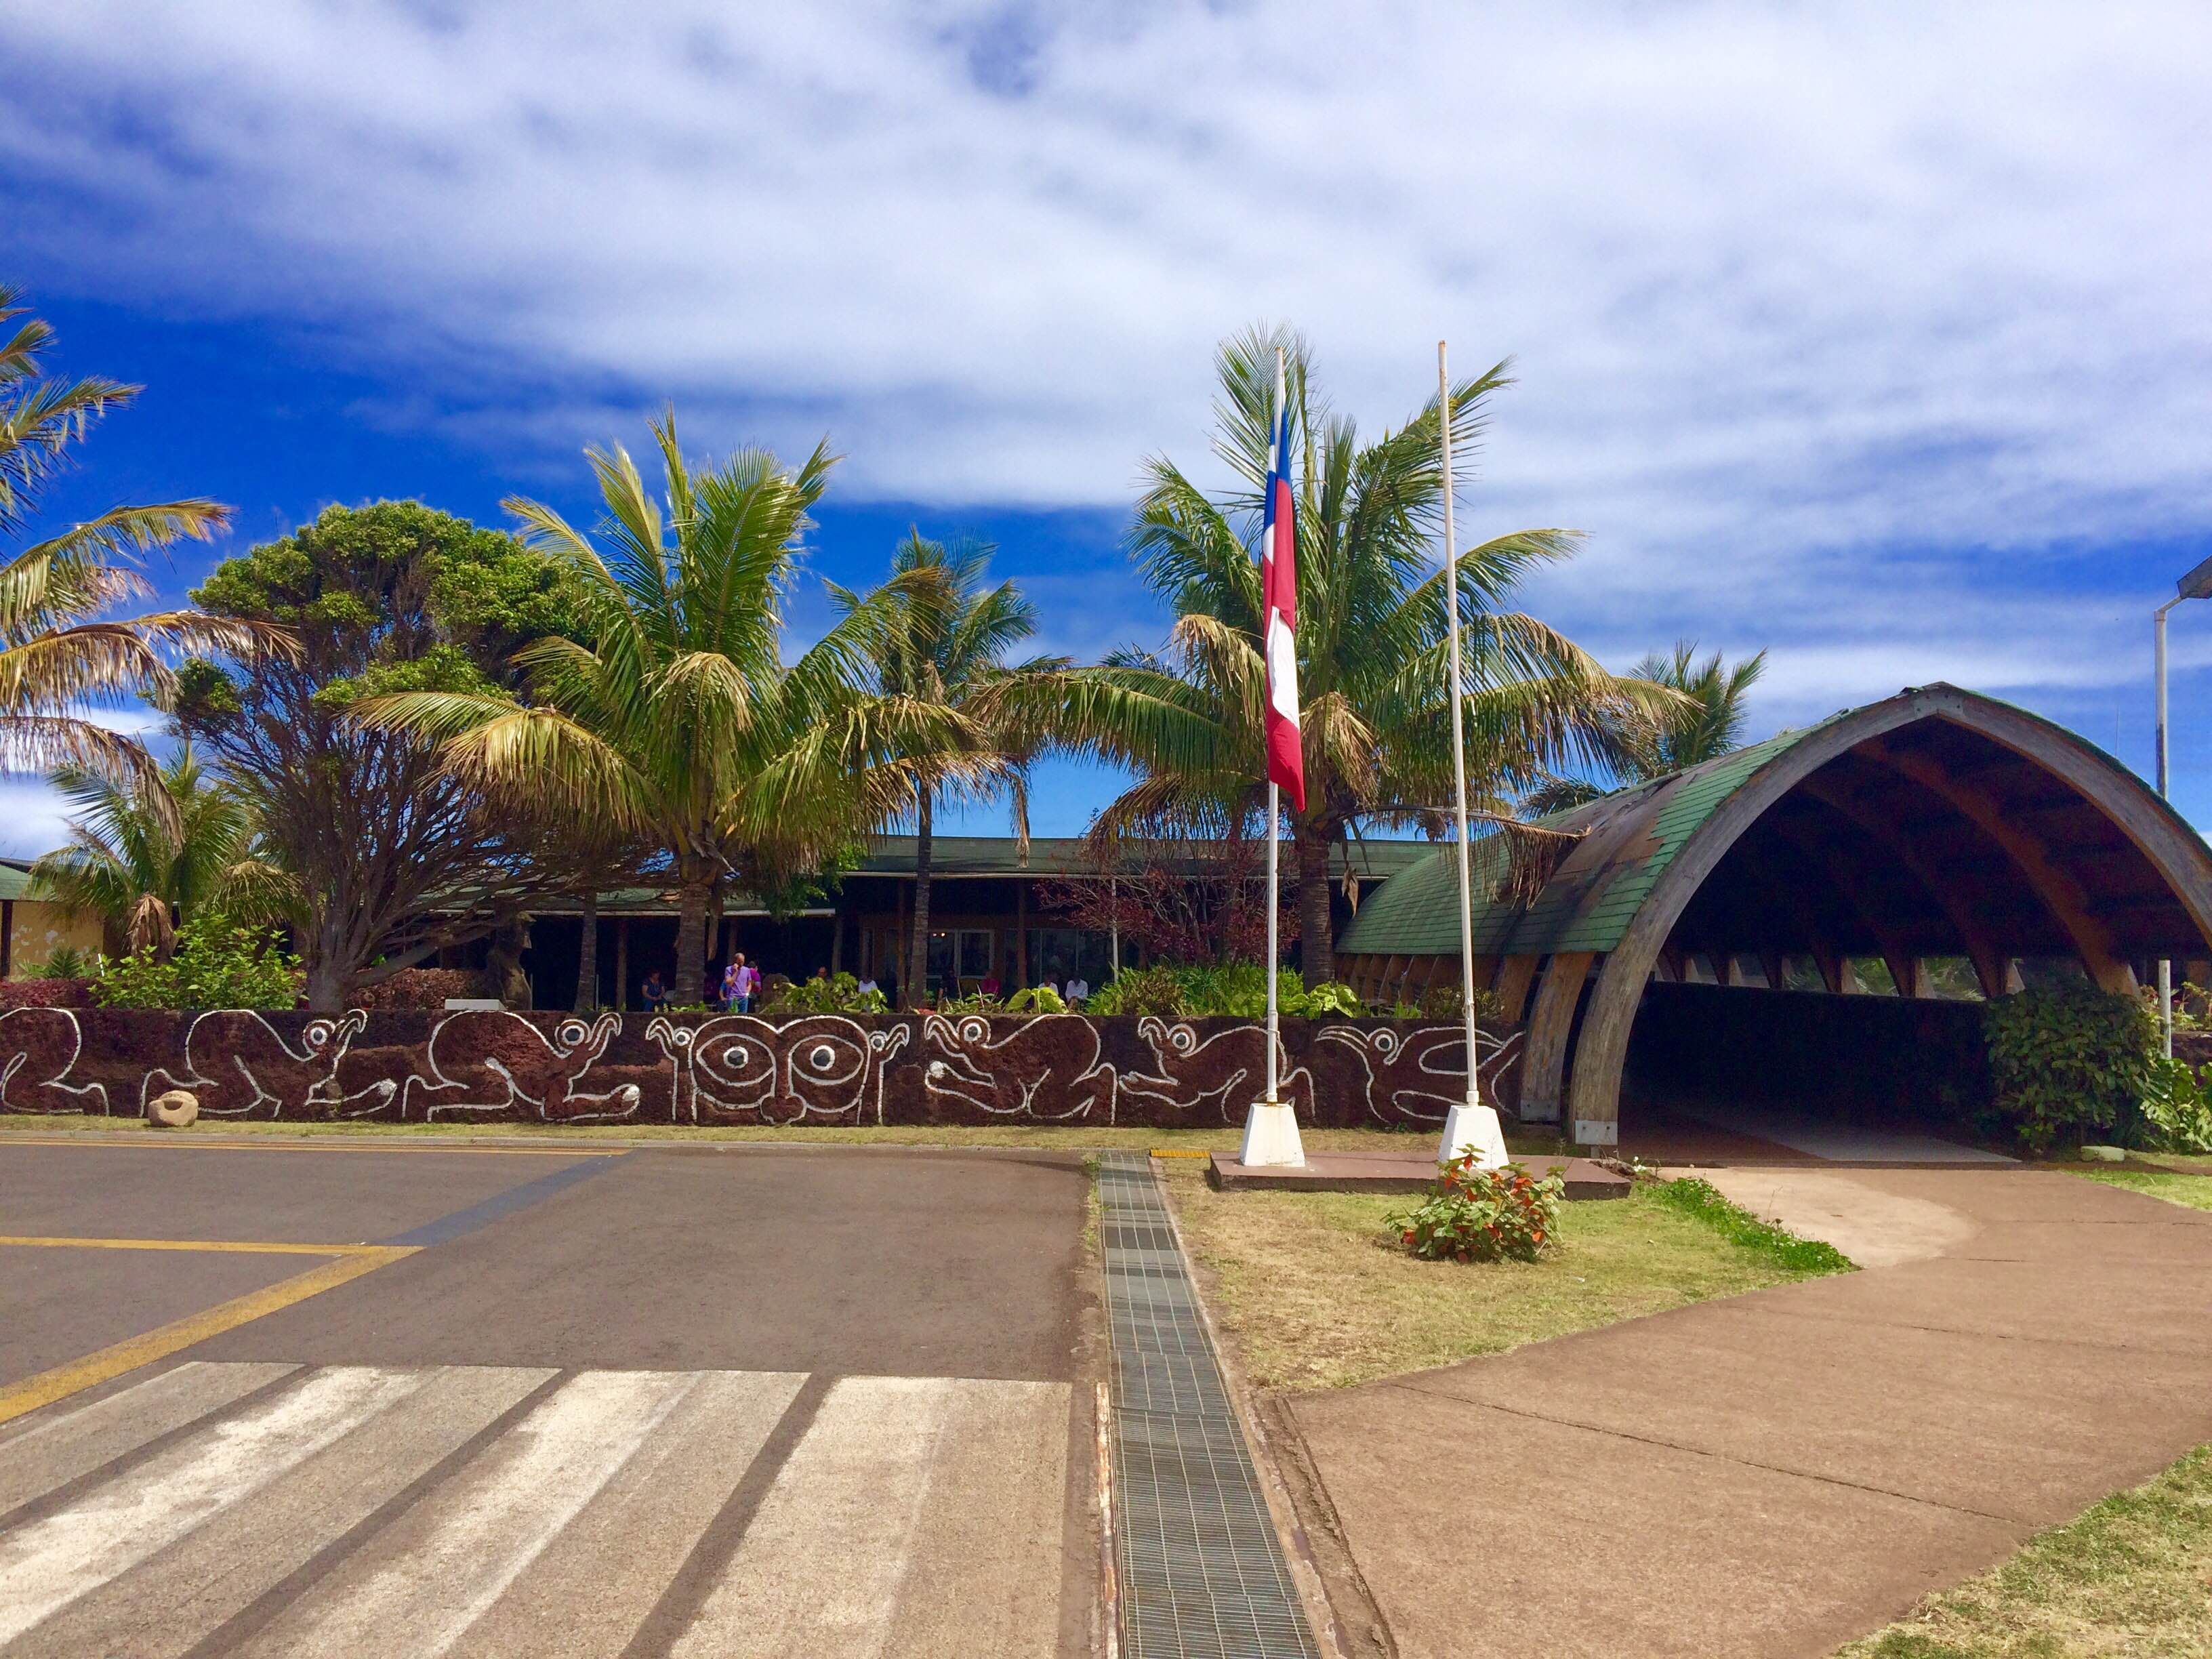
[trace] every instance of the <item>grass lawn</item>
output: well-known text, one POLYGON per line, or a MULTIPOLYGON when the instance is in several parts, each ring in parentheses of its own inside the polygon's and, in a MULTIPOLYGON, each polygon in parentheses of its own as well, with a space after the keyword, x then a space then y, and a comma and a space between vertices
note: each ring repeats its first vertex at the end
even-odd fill
POLYGON ((1671 1204, 1656 1186, 1640 1183, 1628 1199, 1564 1205, 1559 1252, 1540 1261, 1468 1265, 1420 1261, 1385 1243, 1384 1215, 1412 1201, 1401 1195, 1212 1191, 1197 1166, 1176 1162, 1164 1165, 1186 1240, 1206 1275, 1209 1305, 1237 1346, 1246 1377, 1258 1388, 1339 1387, 1450 1362, 1674 1307, 1834 1271, 1838 1256, 1819 1267, 1789 1266, 1802 1240, 1736 1234, 1742 1212, 1671 1204))
POLYGON ((2074 1522, 2037 1536, 2008 1562, 1952 1591, 1930 1598, 1909 1618, 1842 1650, 1837 1659, 2175 1659, 2212 1653, 2212 1445, 2193 1451, 2146 1486, 2106 1498, 2074 1522))
MULTIPOLYGON (((715 1141, 1115 1150, 1164 1150, 1201 1154, 1212 1150, 1234 1151, 1241 1141, 1241 1127, 1170 1129, 1044 1125, 934 1126, 927 1125, 765 1127, 627 1124, 560 1126, 510 1122, 344 1123, 243 1121, 204 1118, 188 1131, 151 1131, 136 1118, 95 1115, 0 1114, 0 1131, 40 1134, 78 1133, 137 1136, 152 1133, 214 1137, 268 1135, 453 1139, 517 1139, 544 1143, 715 1141)), ((1433 1154, 1437 1133, 1384 1130, 1303 1127, 1302 1139, 1314 1151, 1433 1154)), ((1522 1155, 1550 1155, 1560 1151, 1555 1141, 1513 1144, 1522 1155)))
POLYGON ((2212 1167, 2204 1174, 2184 1174, 2131 1165, 2084 1165, 2068 1169, 2070 1173, 2200 1210, 2212 1210, 2212 1167))

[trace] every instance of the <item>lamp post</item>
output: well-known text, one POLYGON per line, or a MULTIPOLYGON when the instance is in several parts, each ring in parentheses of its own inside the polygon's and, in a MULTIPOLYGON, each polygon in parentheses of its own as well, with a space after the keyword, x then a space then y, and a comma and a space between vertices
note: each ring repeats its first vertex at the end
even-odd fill
MULTIPOLYGON (((2167 797, 2169 786, 2166 613, 2186 599, 2212 598, 2212 558, 2207 558, 2179 580, 2175 597, 2157 607, 2154 614, 2155 735, 2155 775, 2157 790, 2162 800, 2167 797)), ((2171 961, 2162 957, 2157 965, 2162 1051, 2168 1059, 2172 1055, 2171 961)))

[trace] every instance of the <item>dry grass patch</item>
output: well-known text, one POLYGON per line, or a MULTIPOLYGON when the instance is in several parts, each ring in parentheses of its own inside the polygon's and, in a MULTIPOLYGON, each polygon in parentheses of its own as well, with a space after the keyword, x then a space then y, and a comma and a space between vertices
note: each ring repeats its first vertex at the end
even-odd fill
POLYGON ((1782 1267, 1771 1252, 1734 1242, 1705 1221, 1668 1206, 1645 1185, 1625 1200, 1577 1202, 1563 1206, 1559 1251, 1537 1262, 1455 1263, 1419 1261, 1390 1244, 1383 1218, 1410 1201, 1401 1195, 1213 1191, 1196 1165, 1165 1165, 1186 1242, 1208 1277, 1209 1305, 1237 1344, 1245 1375, 1258 1388, 1333 1388, 1430 1367, 1699 1301, 1816 1275, 1782 1267))
POLYGON ((1838 1659, 2177 1659, 2212 1653, 2212 1446, 2186 1455, 2151 1482, 2101 1502, 2072 1523, 2039 1534, 2007 1563, 1948 1593, 1929 1598, 1909 1618, 1840 1650, 1838 1659))

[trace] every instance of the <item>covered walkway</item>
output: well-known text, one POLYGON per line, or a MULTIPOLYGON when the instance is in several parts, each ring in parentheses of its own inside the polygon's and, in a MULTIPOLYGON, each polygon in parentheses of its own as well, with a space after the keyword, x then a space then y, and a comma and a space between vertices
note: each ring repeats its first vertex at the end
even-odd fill
MULTIPOLYGON (((1517 1108, 1524 1121, 1560 1121, 1579 1145, 1621 1145, 1624 1079, 1677 1107, 1735 1106, 1781 1082, 1877 1113, 1960 1110, 1983 1083, 1976 1000, 2041 980, 2081 978, 2117 991, 2132 988, 2160 956, 2186 963, 2212 957, 2212 855, 2195 831, 2122 765, 2068 731, 2011 706, 1947 685, 1909 690, 1544 821, 1579 838, 1531 903, 1499 902, 1504 853, 1495 839, 1479 847, 1476 977, 1499 1001, 1498 1019, 1527 1030, 1517 1108)), ((1339 944, 1340 971, 1369 997, 1407 996, 1459 978, 1455 866, 1448 848, 1389 881, 1361 910, 1339 944)))

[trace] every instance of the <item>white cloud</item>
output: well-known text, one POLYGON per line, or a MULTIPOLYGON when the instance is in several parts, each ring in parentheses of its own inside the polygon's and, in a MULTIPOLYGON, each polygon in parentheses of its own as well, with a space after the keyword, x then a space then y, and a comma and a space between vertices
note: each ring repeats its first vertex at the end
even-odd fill
POLYGON ((1141 453, 1202 451, 1212 343, 1254 318, 1291 318, 1315 337, 1340 402, 1379 422, 1421 400, 1439 332, 1463 368, 1516 351, 1524 384, 1503 401, 1467 518, 1473 534, 1534 520, 1590 530, 1590 556, 1534 591, 1548 613, 1620 656, 1680 633, 1777 648, 1771 701, 1778 714, 1941 677, 2002 690, 2140 684, 2142 616, 2170 554, 2127 548, 2202 535, 2212 386, 2211 134, 2201 115, 2212 12, 2191 3, 1697 4, 1139 5, 1098 9, 819 4, 741 13, 700 0, 591 4, 77 3, 0 18, 17 97, 0 111, 0 158, 33 204, 10 229, 73 258, 89 289, 323 323, 396 383, 389 419, 436 423, 528 463, 672 394, 699 440, 837 438, 848 493, 942 503, 1121 504, 1141 453))

